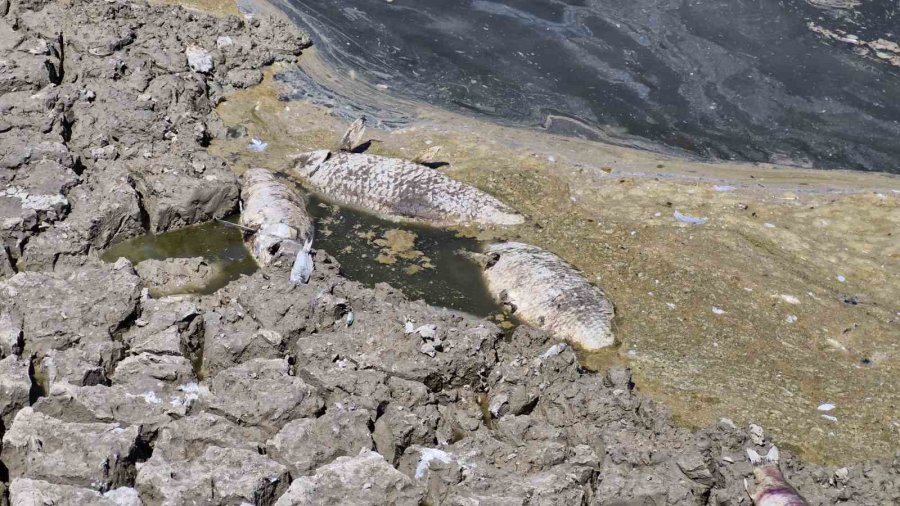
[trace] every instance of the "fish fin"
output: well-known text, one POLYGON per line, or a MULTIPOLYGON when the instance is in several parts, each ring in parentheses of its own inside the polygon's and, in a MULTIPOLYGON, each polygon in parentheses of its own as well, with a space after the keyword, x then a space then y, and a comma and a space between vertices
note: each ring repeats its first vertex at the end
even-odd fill
POLYGON ((339 140, 339 150, 348 152, 352 151, 354 147, 360 143, 365 131, 366 118, 363 116, 353 122, 339 140))
MULTIPOLYGON (((290 281, 295 284, 305 284, 309 282, 314 266, 311 252, 305 249, 298 252, 292 267, 290 277, 290 281)), ((311 245, 311 240, 307 243, 311 245)))
POLYGON ((780 457, 780 453, 777 447, 773 445, 768 452, 763 458, 765 463, 774 464, 778 464, 780 457))
POLYGON ((752 449, 747 448, 746 453, 748 458, 753 465, 759 465, 763 463, 763 459, 757 452, 752 449))

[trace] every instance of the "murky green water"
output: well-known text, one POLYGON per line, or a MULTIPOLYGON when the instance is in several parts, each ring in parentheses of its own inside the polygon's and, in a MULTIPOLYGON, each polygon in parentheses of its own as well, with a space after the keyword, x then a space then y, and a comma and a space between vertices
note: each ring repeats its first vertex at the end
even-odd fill
MULTIPOLYGON (((101 258, 108 262, 114 262, 121 257, 127 258, 135 264, 150 259, 202 257, 218 268, 218 273, 209 283, 193 293, 210 294, 244 274, 252 274, 258 267, 243 244, 240 230, 215 221, 160 234, 149 234, 116 244, 106 251, 101 258)), ((237 217, 233 216, 227 220, 235 223, 237 217)))
POLYGON ((340 262, 342 273, 348 278, 371 286, 379 282, 386 282, 399 289, 412 299, 421 299, 432 305, 450 308, 481 316, 498 312, 500 308, 489 294, 478 265, 457 253, 461 250, 477 251, 480 245, 476 240, 457 236, 455 232, 421 225, 399 224, 357 211, 328 204, 316 196, 310 196, 308 208, 316 221, 316 234, 315 247, 328 252, 340 262), (398 236, 405 239, 415 236, 412 250, 391 252, 390 238, 398 236))
MULTIPOLYGON (((329 253, 340 262, 342 273, 348 278, 370 286, 380 282, 386 282, 399 289, 412 299, 423 299, 427 303, 483 316, 498 312, 499 307, 489 295, 477 265, 458 254, 459 250, 475 251, 480 246, 476 240, 456 236, 456 232, 428 227, 390 222, 362 212, 330 205, 313 196, 309 200, 308 207, 316 222, 315 248, 329 253), (400 250, 392 239, 403 239, 400 250)), ((258 267, 242 243, 241 231, 216 221, 156 235, 149 234, 114 245, 101 258, 112 263, 120 257, 127 258, 136 264, 144 260, 200 256, 220 268, 219 273, 210 283, 194 293, 206 294, 214 292, 242 275, 254 272, 258 267)), ((228 221, 238 221, 236 215, 228 221)))

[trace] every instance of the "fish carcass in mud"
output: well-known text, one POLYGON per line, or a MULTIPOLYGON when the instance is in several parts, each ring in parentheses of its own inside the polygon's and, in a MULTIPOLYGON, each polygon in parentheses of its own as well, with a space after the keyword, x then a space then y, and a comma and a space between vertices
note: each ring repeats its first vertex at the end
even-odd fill
POLYGON ((787 482, 778 466, 779 454, 778 450, 774 445, 763 458, 752 449, 747 449, 747 455, 754 467, 753 472, 757 482, 757 489, 755 493, 750 493, 749 488, 745 479, 745 488, 756 506, 808 506, 808 502, 787 482))
POLYGON ((314 236, 314 228, 312 219, 306 210, 304 199, 294 186, 287 182, 279 180, 270 170, 254 168, 246 171, 243 175, 241 224, 249 234, 246 240, 249 249, 256 260, 262 266, 266 266, 282 256, 294 259, 291 274, 291 281, 295 283, 307 283, 313 268, 313 263, 311 250, 314 236))
POLYGON ((614 345, 615 340, 611 327, 611 322, 614 316, 614 307, 601 290, 591 284, 572 266, 554 254, 534 246, 513 242, 489 245, 485 257, 485 276, 489 290, 497 299, 514 307, 515 314, 529 324, 538 327, 587 351, 596 350, 614 345))
POLYGON ((420 220, 436 225, 516 225, 524 222, 524 217, 510 207, 484 192, 455 180, 435 170, 406 160, 366 154, 320 150, 295 156, 297 173, 315 190, 342 204, 370 211, 393 220, 420 220))

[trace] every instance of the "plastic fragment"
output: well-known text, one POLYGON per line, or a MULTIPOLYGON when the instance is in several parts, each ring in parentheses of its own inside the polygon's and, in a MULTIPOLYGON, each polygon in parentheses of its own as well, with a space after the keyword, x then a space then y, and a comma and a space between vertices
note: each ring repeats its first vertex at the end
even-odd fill
POLYGON ((687 215, 683 214, 679 211, 675 211, 673 215, 676 220, 683 223, 701 225, 706 223, 709 220, 705 218, 694 217, 687 215))
POLYGON ((565 343, 559 343, 552 346, 539 357, 544 360, 557 356, 565 350, 569 346, 565 343))
POLYGON ((251 151, 258 152, 262 152, 266 150, 268 146, 268 143, 261 140, 257 138, 252 138, 250 143, 248 147, 251 151))

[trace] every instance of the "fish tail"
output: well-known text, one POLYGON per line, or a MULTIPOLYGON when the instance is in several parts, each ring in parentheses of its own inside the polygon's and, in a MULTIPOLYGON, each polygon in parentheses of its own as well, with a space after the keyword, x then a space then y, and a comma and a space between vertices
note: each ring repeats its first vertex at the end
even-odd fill
POLYGON ((303 245, 301 253, 309 254, 311 252, 313 241, 313 237, 308 237, 310 238, 307 238, 303 245))

